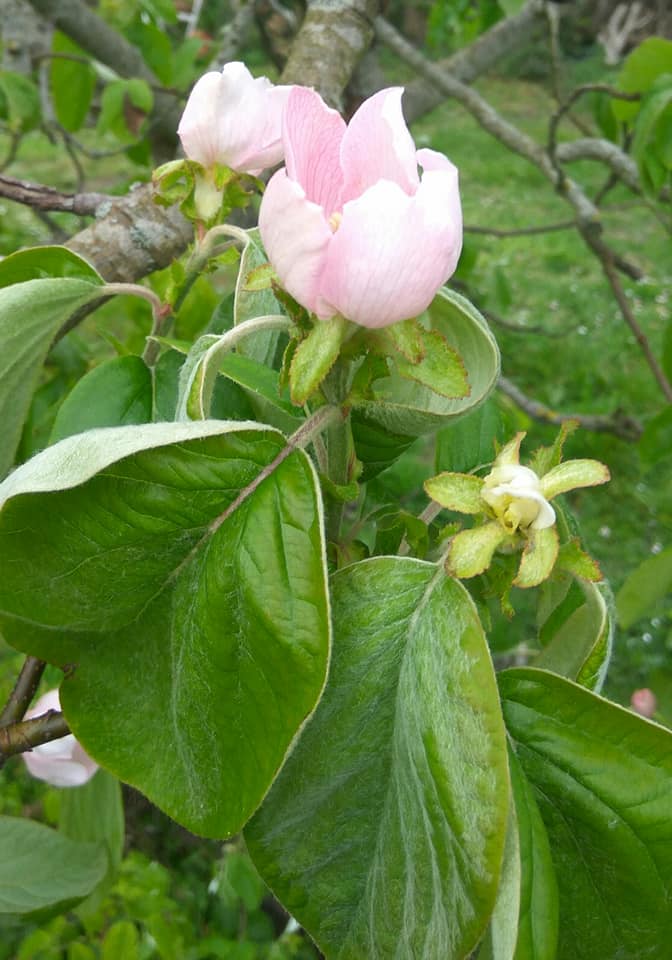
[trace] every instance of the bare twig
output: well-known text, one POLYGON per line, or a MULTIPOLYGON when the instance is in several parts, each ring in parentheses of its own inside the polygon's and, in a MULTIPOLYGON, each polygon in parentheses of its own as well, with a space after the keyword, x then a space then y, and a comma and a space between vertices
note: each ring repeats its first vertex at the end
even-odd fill
POLYGON ((53 188, 44 185, 22 180, 4 175, 0 175, 0 196, 6 199, 29 206, 37 210, 67 212, 82 216, 90 216, 95 214, 102 204, 109 204, 113 198, 97 193, 63 193, 53 188))
POLYGON ((508 229, 502 229, 472 225, 464 225, 464 232, 501 238, 508 238, 549 233, 576 228, 576 221, 572 219, 550 224, 508 229))
POLYGON ((657 359, 653 353, 649 341, 635 317, 624 290, 617 272, 617 266, 614 253, 602 239, 601 237, 588 230, 582 230, 582 236, 599 261, 617 302, 621 313, 625 321, 630 328, 660 388, 668 402, 672 403, 672 387, 657 359))
POLYGON ((613 434, 628 442, 635 442, 640 438, 642 431, 642 426, 637 420, 620 411, 610 415, 565 414, 553 410, 544 404, 529 397, 507 378, 502 376, 498 383, 499 389, 507 396, 521 409, 535 420, 552 425, 560 425, 564 422, 571 421, 577 421, 583 429, 595 432, 605 432, 613 434))
POLYGON ((549 122, 548 145, 548 154, 553 162, 557 151, 557 135, 558 127, 562 119, 579 99, 589 93, 599 93, 607 95, 614 99, 636 102, 642 99, 641 93, 627 93, 607 84, 599 83, 588 83, 575 88, 569 96, 563 101, 558 109, 551 117, 549 122))
POLYGON ((7 758, 30 750, 35 746, 67 736, 70 732, 69 728, 62 713, 52 710, 37 717, 8 725, 0 728, 0 768, 7 758))
POLYGON ((4 727, 22 720, 36 692, 43 673, 46 666, 45 662, 29 655, 25 661, 12 691, 5 706, 0 715, 0 728, 4 727))

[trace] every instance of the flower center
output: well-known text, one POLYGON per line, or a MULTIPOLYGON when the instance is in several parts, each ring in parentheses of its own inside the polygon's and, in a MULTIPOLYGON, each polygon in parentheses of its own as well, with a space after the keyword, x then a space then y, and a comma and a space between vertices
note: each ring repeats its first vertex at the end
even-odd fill
POLYGON ((328 222, 332 232, 336 232, 341 223, 342 219, 342 213, 335 212, 329 217, 328 222))

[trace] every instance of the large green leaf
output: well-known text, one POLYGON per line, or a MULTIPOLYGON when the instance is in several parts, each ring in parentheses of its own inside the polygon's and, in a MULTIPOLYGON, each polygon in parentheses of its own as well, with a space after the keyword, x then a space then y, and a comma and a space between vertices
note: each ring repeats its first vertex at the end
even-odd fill
POLYGON ((505 721, 523 770, 534 787, 536 799, 547 830, 558 882, 560 906, 558 960, 659 960, 668 955, 672 932, 672 817, 672 733, 556 675, 530 668, 509 670, 499 676, 505 721))
POLYGON ((387 960, 391 957, 442 960, 464 957, 480 938, 494 906, 506 832, 509 793, 505 741, 494 675, 484 634, 471 599, 459 582, 447 578, 441 569, 419 560, 383 557, 352 565, 333 576, 334 651, 329 683, 316 712, 263 805, 246 829, 247 845, 259 871, 290 912, 302 923, 330 960, 387 960))
MULTIPOLYGON (((661 74, 672 73, 672 41, 661 37, 648 37, 633 50, 626 59, 619 75, 617 83, 618 87, 627 92, 647 93, 661 74)), ((640 110, 641 102, 612 99, 612 109, 618 120, 631 121, 640 110)))
POLYGON ((102 284, 103 280, 94 268, 85 260, 66 247, 55 245, 49 245, 24 249, 11 254, 0 261, 0 288, 36 279, 59 278, 78 278, 96 284, 102 284))
POLYGON ((51 437, 51 443, 96 427, 146 423, 152 420, 152 400, 153 390, 151 373, 142 359, 136 356, 125 356, 109 360, 92 369, 78 382, 60 407, 55 421, 51 437))
POLYGON ((514 960, 518 931, 518 919, 520 907, 521 881, 521 866, 518 831, 515 807, 512 805, 510 810, 499 889, 492 916, 485 939, 478 953, 478 960, 514 960))
POLYGON ((76 310, 100 296, 98 284, 77 278, 33 279, 0 288, 0 477, 4 476, 11 466, 41 368, 54 335, 76 310))
MULTIPOLYGON (((577 581, 563 596, 561 584, 557 605, 546 610, 544 621, 540 624, 544 647, 534 661, 534 665, 566 677, 590 689, 599 691, 603 684, 611 653, 613 639, 612 596, 608 586, 604 583, 597 584, 585 581, 577 581)), ((546 586, 548 592, 559 589, 552 583, 546 586)))
POLYGON ((77 842, 43 825, 27 819, 2 816, 0 820, 0 914, 30 914, 48 910, 65 910, 85 898, 103 878, 107 869, 107 856, 103 844, 77 842))
POLYGON ((557 883, 548 836, 535 799, 532 787, 522 771, 514 751, 510 750, 509 756, 512 790, 517 822, 521 873, 520 897, 515 960, 555 960, 558 936, 558 894, 557 883))
POLYGON ((355 410, 365 415, 367 420, 397 434, 414 437, 435 430, 478 406, 494 389, 499 373, 499 354, 496 342, 483 318, 468 300, 447 288, 441 288, 427 312, 427 325, 442 334, 449 345, 456 349, 465 366, 470 390, 469 396, 448 400, 427 387, 394 373, 373 382, 373 398, 356 402, 355 410))
POLYGON ((310 460, 274 430, 250 423, 208 421, 184 424, 166 423, 93 430, 51 446, 13 473, 0 488, 0 607, 4 636, 13 645, 69 669, 60 691, 63 708, 75 735, 92 756, 121 779, 130 782, 190 830, 217 837, 235 833, 259 805, 300 728, 318 701, 326 678, 330 633, 319 487, 310 460))
POLYGON ((509 424, 495 397, 491 397, 475 410, 441 430, 436 436, 436 450, 435 473, 446 471, 466 473, 478 467, 491 463, 496 456, 495 441, 504 442, 516 431, 513 425, 509 424))

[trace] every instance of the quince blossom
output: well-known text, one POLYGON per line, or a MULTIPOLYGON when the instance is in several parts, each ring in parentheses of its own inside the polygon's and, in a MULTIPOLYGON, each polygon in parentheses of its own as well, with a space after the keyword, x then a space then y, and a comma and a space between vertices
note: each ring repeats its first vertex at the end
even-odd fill
MULTIPOLYGON (((30 751, 22 754, 27 768, 32 776, 58 787, 70 787, 83 785, 90 780, 98 769, 98 765, 89 757, 73 735, 69 735, 37 746, 30 751)), ((53 710, 60 710, 59 690, 55 689, 44 694, 24 716, 27 720, 53 710)))
POLYGON ((484 516, 484 523, 458 533, 452 540, 447 562, 447 570, 456 577, 467 578, 483 573, 488 567, 497 548, 524 548, 514 585, 527 588, 538 585, 550 576, 558 556, 559 546, 555 512, 549 501, 558 495, 573 489, 601 484, 610 480, 609 472, 606 466, 595 460, 572 460, 556 464, 540 476, 532 469, 519 463, 520 444, 526 433, 521 432, 500 451, 489 474, 483 479, 474 475, 447 472, 427 481, 424 487, 429 496, 443 507, 462 513, 484 516))
POLYGON ((254 78, 242 62, 231 62, 226 64, 221 72, 211 71, 200 78, 190 94, 178 128, 178 134, 187 157, 208 169, 218 165, 228 167, 236 171, 257 175, 265 168, 276 165, 284 158, 281 131, 282 114, 291 90, 292 86, 274 86, 266 77, 254 78))
POLYGON ((339 114, 326 106, 319 95, 306 87, 293 88, 282 120, 286 167, 273 175, 260 205, 259 228, 266 252, 285 289, 301 304, 324 321, 338 314, 366 328, 380 328, 421 314, 456 268, 462 246, 462 224, 457 169, 443 154, 427 149, 417 151, 401 112, 402 87, 383 90, 363 102, 347 126, 339 114))

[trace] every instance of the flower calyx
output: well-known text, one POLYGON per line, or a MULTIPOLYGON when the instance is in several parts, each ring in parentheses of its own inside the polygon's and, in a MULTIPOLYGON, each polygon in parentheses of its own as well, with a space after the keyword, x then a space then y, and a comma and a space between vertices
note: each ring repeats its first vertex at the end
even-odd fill
POLYGON ((500 450, 489 473, 483 478, 471 474, 443 473, 425 482, 425 489, 429 496, 444 508, 482 518, 483 522, 461 531, 451 540, 446 562, 447 571, 458 578, 469 578, 484 573, 490 565, 496 551, 511 552, 522 549, 522 557, 513 585, 524 588, 537 586, 550 576, 558 559, 560 548, 555 511, 550 502, 554 497, 574 489, 602 484, 610 479, 608 468, 598 461, 586 459, 560 462, 560 451, 564 433, 550 451, 557 451, 557 456, 534 458, 540 472, 520 463, 520 445, 526 433, 520 432, 500 450))

